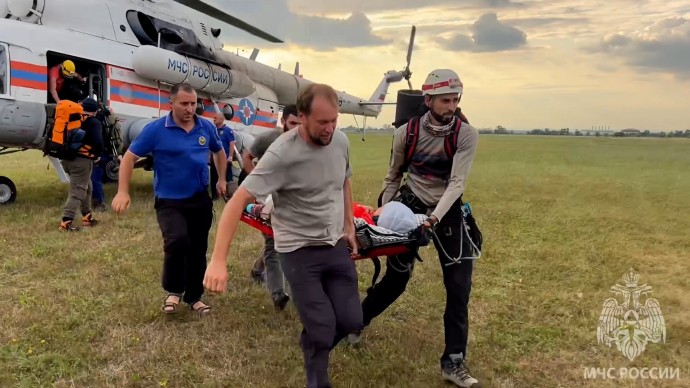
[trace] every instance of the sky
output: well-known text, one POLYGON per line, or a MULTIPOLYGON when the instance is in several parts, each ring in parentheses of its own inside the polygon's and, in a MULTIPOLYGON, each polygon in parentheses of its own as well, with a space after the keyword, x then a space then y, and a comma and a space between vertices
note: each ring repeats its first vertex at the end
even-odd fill
MULTIPOLYGON (((413 88, 419 89, 430 71, 439 68, 450 68, 458 73, 464 85, 461 107, 476 128, 492 128, 501 125, 509 129, 555 128, 590 129, 595 126, 617 130, 631 128, 654 131, 690 129, 690 0, 610 0, 603 2, 576 0, 350 0, 206 0, 212 5, 282 39, 285 43, 270 43, 231 26, 223 26, 221 36, 226 49, 248 57, 254 47, 261 48, 257 61, 293 72, 296 60, 304 77, 364 98, 370 97, 386 70, 402 70, 405 65, 411 26, 416 25, 416 35, 411 64, 413 88)), ((367 125, 377 127, 392 123, 396 106, 385 106, 378 118, 367 118, 367 125)), ((398 89, 408 89, 407 81, 391 84, 386 101, 395 102, 398 89)), ((363 123, 361 116, 341 115, 339 122, 342 126, 363 123)))

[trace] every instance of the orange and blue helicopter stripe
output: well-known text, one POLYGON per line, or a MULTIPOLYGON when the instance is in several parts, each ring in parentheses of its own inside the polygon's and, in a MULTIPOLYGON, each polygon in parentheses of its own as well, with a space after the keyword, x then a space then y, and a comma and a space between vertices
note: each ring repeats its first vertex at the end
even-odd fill
POLYGON ((25 62, 15 61, 10 61, 10 72, 11 86, 29 88, 43 91, 47 91, 47 71, 46 67, 25 62))
MULTIPOLYGON (((110 100, 112 101, 136 105, 165 110, 169 110, 169 92, 164 90, 159 92, 157 88, 112 79, 110 81, 110 100)), ((269 128, 274 128, 277 123, 277 116, 271 112, 267 112, 253 109, 253 125, 269 128)), ((215 108, 210 100, 202 99, 204 106, 204 112, 202 116, 212 118, 215 114, 215 108)), ((235 114, 231 122, 243 123, 239 110, 239 105, 231 104, 235 114)), ((220 102, 218 107, 222 108, 225 104, 220 102)))
POLYGON ((113 101, 155 108, 163 107, 167 106, 169 94, 167 91, 161 90, 159 95, 158 89, 146 86, 126 82, 112 79, 110 81, 110 99, 113 101))

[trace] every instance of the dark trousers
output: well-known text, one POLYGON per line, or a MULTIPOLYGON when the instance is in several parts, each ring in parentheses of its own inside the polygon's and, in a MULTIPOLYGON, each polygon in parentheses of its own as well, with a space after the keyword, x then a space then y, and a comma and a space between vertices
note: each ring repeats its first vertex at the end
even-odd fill
MULTIPOLYGON (((213 158, 211 158, 210 165, 210 181, 209 186, 211 197, 214 200, 218 198, 217 188, 216 188, 218 180, 218 172, 215 165, 213 158)), ((232 164, 229 162, 227 162, 226 173, 226 182, 231 182, 233 179, 232 168, 232 164)))
POLYGON ((92 194, 92 198, 94 203, 101 203, 101 204, 105 202, 105 195, 103 185, 103 179, 105 172, 105 167, 108 161, 112 159, 108 154, 104 154, 99 162, 94 163, 91 179, 93 188, 92 194))
MULTIPOLYGON (((453 359, 465 359, 468 333, 468 306, 472 282, 473 260, 465 260, 449 265, 450 259, 443 253, 443 249, 453 258, 459 257, 461 248, 462 218, 462 203, 459 199, 436 226, 436 233, 440 242, 434 239, 434 244, 439 255, 446 292, 446 303, 444 316, 445 348, 441 358, 442 364, 453 359)), ((413 255, 399 255, 387 258, 385 274, 379 283, 372 288, 362 303, 364 326, 369 325, 372 319, 380 314, 404 292, 411 276, 415 259, 413 255)), ((466 235, 462 240, 463 256, 471 256, 471 246, 466 235)), ((402 200, 406 205, 416 212, 426 213, 425 211, 402 200)))
POLYGON ((203 278, 207 267, 206 256, 209 232, 212 221, 212 202, 207 192, 203 191, 185 199, 164 199, 156 198, 155 205, 158 220, 164 243, 164 260, 162 278, 162 288, 170 293, 184 293, 183 301, 192 304, 199 300, 203 294, 203 278))
POLYGON ((275 250, 273 237, 268 235, 263 235, 264 237, 265 243, 261 260, 263 260, 266 272, 267 284, 268 289, 271 295, 278 294, 285 292, 284 288, 284 276, 280 262, 279 254, 275 250))
POLYGON ((293 295, 293 300, 298 312, 303 328, 300 338, 300 344, 302 348, 307 382, 307 388, 331 387, 328 374, 329 353, 343 337, 361 326, 362 313, 358 290, 358 280, 355 263, 351 260, 346 241, 341 239, 336 246, 305 247, 289 253, 280 253, 282 267, 293 295))

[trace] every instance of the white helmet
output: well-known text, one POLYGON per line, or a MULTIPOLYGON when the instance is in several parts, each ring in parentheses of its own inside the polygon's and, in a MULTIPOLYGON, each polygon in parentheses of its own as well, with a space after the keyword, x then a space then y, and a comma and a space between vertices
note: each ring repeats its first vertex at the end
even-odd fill
POLYGON ((423 95, 427 95, 456 94, 462 94, 463 90, 463 84, 457 74, 453 71, 449 69, 438 69, 430 72, 422 86, 423 95))

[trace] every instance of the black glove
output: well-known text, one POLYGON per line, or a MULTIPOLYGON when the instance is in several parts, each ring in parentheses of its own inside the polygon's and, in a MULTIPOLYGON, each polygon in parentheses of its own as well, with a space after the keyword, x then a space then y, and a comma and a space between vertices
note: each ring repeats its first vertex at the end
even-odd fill
POLYGON ((416 240, 418 246, 424 246, 430 244, 432 234, 431 231, 422 224, 410 233, 410 237, 416 240))

